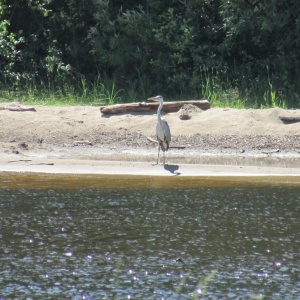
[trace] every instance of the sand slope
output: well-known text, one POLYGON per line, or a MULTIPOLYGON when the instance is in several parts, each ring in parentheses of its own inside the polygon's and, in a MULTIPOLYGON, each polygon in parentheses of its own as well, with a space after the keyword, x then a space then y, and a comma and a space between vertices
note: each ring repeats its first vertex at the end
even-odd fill
MULTIPOLYGON (((101 115, 99 107, 85 106, 57 107, 53 106, 34 106, 35 111, 12 111, 8 108, 19 105, 15 103, 0 104, 0 156, 2 161, 41 158, 60 158, 111 161, 143 161, 150 165, 155 161, 157 146, 153 143, 147 140, 148 136, 155 138, 156 114, 139 114, 101 115)), ((300 122, 286 124, 280 118, 281 116, 300 117, 300 110, 285 110, 277 108, 261 110, 249 109, 232 109, 214 108, 204 111, 192 106, 187 106, 177 112, 164 115, 170 126, 172 135, 171 146, 184 146, 188 148, 180 150, 172 149, 167 153, 167 162, 171 165, 189 164, 248 165, 255 165, 256 161, 250 161, 248 157, 252 156, 269 159, 269 165, 274 166, 280 166, 269 158, 274 157, 281 160, 288 157, 293 159, 287 164, 281 162, 280 167, 290 168, 299 166, 300 148, 300 122), (218 156, 220 160, 212 161, 211 156, 218 156), (182 119, 183 114, 189 119, 182 119), (227 158, 223 159, 224 154, 227 158)), ((261 160, 256 163, 262 165, 261 160)))

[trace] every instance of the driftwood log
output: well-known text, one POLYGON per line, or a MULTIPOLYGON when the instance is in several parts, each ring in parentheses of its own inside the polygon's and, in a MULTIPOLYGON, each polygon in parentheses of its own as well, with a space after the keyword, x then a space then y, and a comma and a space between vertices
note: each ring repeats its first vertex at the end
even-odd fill
MULTIPOLYGON (((149 112, 156 112, 159 104, 157 103, 153 103, 142 102, 138 103, 118 104, 115 105, 103 106, 100 107, 100 112, 103 114, 117 114, 126 113, 149 112)), ((208 100, 193 100, 189 101, 164 102, 162 110, 166 113, 175 112, 179 111, 182 106, 186 104, 190 104, 194 105, 203 110, 206 110, 210 108, 210 104, 208 100)))
POLYGON ((279 118, 283 123, 287 124, 291 124, 300 122, 300 116, 279 116, 279 118))
POLYGON ((31 111, 36 112, 36 109, 33 107, 27 107, 19 105, 7 105, 5 106, 0 106, 0 110, 16 111, 17 112, 31 111))

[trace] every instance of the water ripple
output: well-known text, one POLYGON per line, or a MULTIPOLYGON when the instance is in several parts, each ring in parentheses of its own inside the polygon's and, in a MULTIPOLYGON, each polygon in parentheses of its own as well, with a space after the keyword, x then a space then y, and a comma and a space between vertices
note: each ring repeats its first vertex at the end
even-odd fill
POLYGON ((255 187, 181 188, 163 189, 85 189, 61 190, 49 189, 33 190, 27 189, 1 190, 0 203, 1 230, 0 235, 0 283, 1 297, 8 298, 38 297, 45 299, 61 298, 82 299, 186 299, 206 297, 210 299, 242 299, 254 297, 272 299, 298 299, 300 288, 299 254, 300 238, 298 222, 300 215, 300 187, 255 187))

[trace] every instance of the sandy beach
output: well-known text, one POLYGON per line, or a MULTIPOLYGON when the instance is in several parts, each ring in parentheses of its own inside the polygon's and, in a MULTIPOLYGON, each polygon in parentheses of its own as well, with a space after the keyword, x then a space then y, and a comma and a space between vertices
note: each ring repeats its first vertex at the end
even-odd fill
POLYGON ((285 110, 277 108, 260 110, 246 109, 212 108, 205 111, 190 105, 182 107, 177 113, 168 113, 163 116, 169 123, 172 135, 171 148, 166 154, 166 164, 155 165, 157 154, 157 145, 146 138, 155 138, 156 113, 134 113, 110 115, 102 115, 98 107, 86 106, 57 107, 53 106, 34 106, 32 110, 19 111, 9 108, 20 107, 19 103, 5 103, 0 105, 0 172, 36 172, 58 174, 80 174, 170 176, 209 176, 213 177, 224 176, 274 176, 299 177, 300 184, 300 122, 283 122, 281 117, 300 118, 300 110, 285 110))

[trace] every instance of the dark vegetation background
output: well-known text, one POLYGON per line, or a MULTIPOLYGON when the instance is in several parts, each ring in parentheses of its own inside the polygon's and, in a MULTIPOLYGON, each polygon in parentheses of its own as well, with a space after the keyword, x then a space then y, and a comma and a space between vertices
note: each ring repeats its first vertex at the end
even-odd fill
POLYGON ((123 102, 144 99, 152 95, 163 94, 165 98, 181 99, 198 98, 209 98, 213 100, 229 98, 257 107, 279 105, 286 107, 300 107, 299 85, 300 71, 300 0, 294 0, 161 0, 125 1, 117 0, 0 0, 0 69, 1 91, 11 94, 29 94, 54 93, 61 95, 71 94, 89 98, 94 93, 97 97, 99 89, 114 103, 117 92, 123 102))

